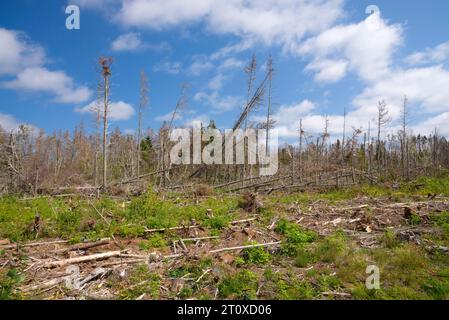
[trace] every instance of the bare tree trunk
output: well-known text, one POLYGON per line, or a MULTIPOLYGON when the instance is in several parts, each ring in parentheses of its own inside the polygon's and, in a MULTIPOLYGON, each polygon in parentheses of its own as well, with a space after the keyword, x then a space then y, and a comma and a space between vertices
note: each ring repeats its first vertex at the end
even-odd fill
MULTIPOLYGON (((247 99, 247 103, 248 105, 251 98, 253 90, 253 86, 256 79, 256 75, 257 65, 256 57, 253 53, 250 63, 245 69, 245 73, 247 73, 248 77, 247 99)), ((249 173, 252 179, 252 166, 247 164, 246 160, 244 166, 244 176, 245 178, 249 169, 249 173)), ((249 129, 248 128, 248 119, 250 115, 250 110, 246 107, 245 114, 245 130, 249 129)), ((244 145, 246 150, 246 154, 248 154, 249 150, 247 143, 245 141, 244 145)))
POLYGON ((302 180, 303 172, 303 160, 302 156, 303 150, 303 140, 304 132, 302 124, 302 119, 300 119, 300 132, 299 151, 299 175, 300 181, 302 180))
POLYGON ((137 178, 139 181, 140 173, 141 151, 141 146, 142 124, 142 114, 148 104, 148 96, 147 96, 149 91, 148 84, 148 79, 144 71, 142 69, 140 77, 140 97, 139 112, 138 121, 137 144, 137 178))
POLYGON ((112 63, 112 58, 100 58, 100 63, 103 69, 102 73, 104 81, 104 95, 103 99, 104 104, 103 117, 103 183, 102 185, 103 189, 107 189, 107 167, 108 163, 107 161, 108 133, 107 135, 108 127, 108 118, 109 96, 109 78, 111 74, 110 67, 112 63))
POLYGON ((341 154, 342 164, 344 165, 345 156, 345 152, 346 128, 346 116, 347 118, 346 105, 344 108, 343 129, 342 146, 341 154))

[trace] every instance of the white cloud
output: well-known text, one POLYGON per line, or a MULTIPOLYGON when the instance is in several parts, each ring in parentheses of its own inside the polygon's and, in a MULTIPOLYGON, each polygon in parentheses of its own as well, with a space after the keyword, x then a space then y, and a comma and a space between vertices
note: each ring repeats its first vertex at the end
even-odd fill
POLYGON ((218 90, 222 88, 224 84, 224 82, 227 77, 222 74, 218 74, 212 78, 208 85, 209 89, 214 90, 218 90))
POLYGON ((189 66, 189 71, 192 75, 197 76, 203 73, 204 72, 211 70, 214 66, 207 58, 203 57, 195 57, 194 61, 190 67, 189 66))
POLYGON ((205 22, 208 30, 215 33, 228 33, 243 37, 252 37, 267 43, 277 42, 284 45, 301 38, 310 33, 316 33, 330 26, 343 15, 343 0, 286 0, 282 1, 274 0, 258 1, 236 0, 130 0, 122 2, 122 6, 117 15, 116 20, 127 26, 148 28, 158 30, 191 23, 205 22))
POLYGON ((1 129, 2 129, 9 132, 10 131, 14 130, 20 125, 14 117, 10 115, 6 114, 0 113, 0 125, 1 129))
POLYGON ((136 132, 136 130, 132 129, 125 129, 124 132, 125 136, 126 135, 134 136, 136 132))
POLYGON ((139 33, 132 32, 125 34, 121 35, 114 40, 111 45, 111 49, 114 51, 134 51, 150 49, 151 50, 170 50, 170 46, 168 43, 164 42, 157 44, 151 44, 143 42, 139 33))
POLYGON ((211 70, 215 68, 221 71, 229 71, 235 69, 240 69, 244 67, 244 61, 232 57, 230 58, 224 58, 221 62, 217 63, 215 58, 203 56, 196 56, 192 64, 189 68, 189 71, 192 75, 197 76, 203 73, 211 70))
POLYGON ((173 118, 174 121, 182 119, 181 118, 181 114, 179 112, 177 113, 173 116, 173 112, 172 112, 162 115, 156 117, 155 120, 161 122, 169 122, 173 118))
POLYGON ((235 44, 229 45, 219 49, 210 56, 211 60, 218 60, 223 59, 231 55, 240 53, 249 49, 254 46, 256 40, 248 38, 244 38, 239 42, 235 44))
POLYGON ((342 79, 346 74, 348 67, 348 61, 342 60, 330 60, 325 59, 321 60, 316 60, 311 63, 307 65, 306 70, 314 71, 317 72, 315 76, 315 81, 320 83, 327 82, 331 83, 332 82, 336 82, 342 79))
POLYGON ((168 1, 164 0, 132 0, 128 1, 123 1, 122 6, 117 18, 119 21, 128 26, 145 27, 158 30, 168 27, 175 26, 179 24, 192 22, 203 17, 209 12, 213 2, 212 0, 197 0, 193 1, 189 0, 172 0, 168 1))
POLYGON ((42 47, 31 43, 23 32, 0 28, 0 46, 3 50, 0 50, 0 75, 14 75, 22 69, 24 68, 42 65, 45 59, 45 53, 42 47))
POLYGON ((89 9, 100 9, 105 10, 112 5, 120 4, 121 0, 71 0, 67 2, 69 3, 67 4, 73 4, 77 5, 81 7, 82 10, 84 8, 89 9))
POLYGON ((382 19, 379 12, 371 15, 361 22, 356 24, 342 25, 336 26, 329 29, 299 45, 296 50, 300 55, 310 55, 314 57, 314 61, 307 68, 318 72, 316 80, 340 80, 346 73, 346 71, 351 71, 355 73, 364 80, 369 81, 374 81, 388 75, 391 66, 393 53, 402 42, 402 27, 399 25, 389 25, 382 19), (338 65, 333 68, 330 63, 332 61, 338 65))
MULTIPOLYGON (((131 105, 121 101, 118 102, 114 102, 110 103, 109 108, 108 118, 113 121, 122 121, 129 120, 135 114, 135 110, 131 105)), ((81 108, 76 109, 76 111, 82 114, 90 113, 95 114, 97 109, 103 110, 97 101, 94 101, 89 104, 81 108)))
POLYGON ((423 51, 414 53, 405 58, 406 62, 411 65, 419 65, 433 63, 440 63, 445 61, 449 59, 449 42, 445 42, 433 48, 428 48, 423 51))
POLYGON ((206 115, 203 115, 188 119, 184 121, 183 126, 189 128, 201 128, 207 126, 210 122, 210 117, 206 115))
POLYGON ((233 96, 226 96, 222 97, 216 90, 211 93, 199 92, 194 96, 194 100, 199 102, 212 108, 212 113, 218 114, 226 112, 238 107, 241 107, 244 103, 243 97, 233 96))
MULTIPOLYGON (((300 119, 308 118, 309 120, 313 116, 312 113, 316 108, 316 104, 308 100, 305 100, 301 102, 293 105, 286 105, 280 106, 278 110, 273 114, 272 113, 271 119, 275 121, 275 127, 278 131, 280 137, 293 137, 298 136, 299 124, 300 119)), ((263 123, 266 122, 266 117, 261 115, 262 116, 256 116, 251 120, 253 120, 259 123, 263 123)))
POLYGON ((164 61, 154 66, 153 70, 156 72, 164 72, 172 75, 176 75, 180 73, 182 69, 182 66, 180 62, 176 62, 164 61))
POLYGON ((8 132, 17 131, 20 126, 24 126, 35 133, 37 133, 39 129, 32 125, 26 123, 20 122, 14 117, 11 115, 0 113, 0 128, 5 131, 8 132))
POLYGON ((227 58, 229 59, 225 59, 219 66, 219 69, 223 70, 230 69, 240 69, 244 67, 244 62, 235 58, 227 58))
POLYGON ((142 49, 143 45, 143 43, 140 37, 140 34, 136 33, 126 33, 128 34, 121 35, 116 39, 112 42, 111 47, 112 50, 117 51, 132 51, 142 49))
MULTIPOLYGON (((440 66, 391 71, 389 75, 373 83, 353 100, 353 109, 347 113, 346 122, 346 129, 349 136, 352 127, 367 130, 370 121, 372 130, 374 130, 378 101, 383 100, 387 101, 387 107, 392 120, 386 131, 392 131, 397 130, 400 119, 404 96, 406 94, 409 102, 409 111, 414 119, 420 119, 419 123, 411 127, 415 133, 430 134, 436 127, 441 134, 449 135, 449 91, 445 88, 449 88, 449 71, 440 66)), ((273 115, 280 137, 294 138, 298 136, 299 119, 303 119, 304 130, 311 134, 319 134, 323 132, 324 119, 313 102, 305 101, 299 104, 291 106, 281 106, 277 112, 273 115)), ((344 118, 341 113, 328 115, 329 125, 329 133, 334 136, 342 135, 344 118)), ((264 121, 264 117, 258 117, 257 121, 264 121)))
POLYGON ((92 93, 91 90, 86 87, 75 87, 73 80, 62 71, 50 71, 47 69, 40 67, 33 67, 25 69, 17 75, 17 79, 2 83, 2 86, 6 88, 22 91, 37 92, 46 92, 55 95, 54 101, 64 103, 78 103, 88 100, 92 93))
POLYGON ((44 50, 39 45, 31 44, 24 33, 0 28, 0 48, 8 48, 0 51, 0 75, 16 76, 15 80, 6 81, 0 83, 0 87, 21 91, 34 92, 44 92, 54 95, 54 101, 62 103, 79 103, 88 100, 92 94, 91 90, 84 86, 76 86, 72 78, 67 75, 64 71, 52 71, 44 67, 46 58, 44 50))
POLYGON ((434 67, 407 69, 408 70, 396 70, 384 79, 380 80, 364 90, 354 101, 355 106, 362 108, 372 107, 381 99, 385 99, 388 104, 393 116, 398 115, 402 104, 403 96, 406 94, 410 102, 421 106, 420 111, 430 113, 446 111, 449 109, 449 92, 447 89, 449 86, 449 71, 440 66, 432 66, 434 67))
POLYGON ((432 117, 424 121, 413 127, 413 131, 421 133, 426 135, 432 133, 437 129, 438 129, 439 134, 449 136, 449 112, 445 112, 433 117, 432 117))

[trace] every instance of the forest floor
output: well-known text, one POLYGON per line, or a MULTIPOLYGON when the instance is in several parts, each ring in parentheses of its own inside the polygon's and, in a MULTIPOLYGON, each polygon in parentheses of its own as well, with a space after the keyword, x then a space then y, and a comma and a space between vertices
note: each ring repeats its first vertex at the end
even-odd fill
POLYGON ((29 199, 9 196, 0 198, 0 299, 281 299, 449 299, 449 178, 424 179, 392 188, 387 186, 360 186, 356 188, 323 192, 259 195, 259 209, 251 211, 240 194, 231 195, 215 192, 196 199, 187 195, 149 191, 138 197, 126 199, 71 197, 42 197, 29 199), (366 282, 370 265, 379 268, 380 289, 367 289, 366 282), (37 213, 41 219, 34 222, 37 213))

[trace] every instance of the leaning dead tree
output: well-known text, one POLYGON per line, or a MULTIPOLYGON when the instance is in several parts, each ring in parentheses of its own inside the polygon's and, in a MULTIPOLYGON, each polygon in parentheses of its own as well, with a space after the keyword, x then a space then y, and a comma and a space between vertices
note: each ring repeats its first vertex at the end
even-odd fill
POLYGON ((161 176, 162 174, 161 183, 164 188, 169 177, 169 171, 172 165, 168 163, 169 161, 168 151, 169 137, 170 133, 174 126, 174 122, 182 111, 187 108, 188 102, 187 94, 188 84, 182 84, 181 89, 181 94, 175 106, 171 115, 169 123, 160 131, 160 138, 161 160, 161 176))

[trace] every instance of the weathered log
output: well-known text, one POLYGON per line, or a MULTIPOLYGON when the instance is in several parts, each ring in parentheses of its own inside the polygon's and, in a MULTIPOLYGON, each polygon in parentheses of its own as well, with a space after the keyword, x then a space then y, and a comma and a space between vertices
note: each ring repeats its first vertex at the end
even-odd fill
POLYGON ((50 261, 43 264, 44 269, 45 268, 49 268, 62 267, 68 265, 88 262, 91 261, 106 259, 113 257, 117 257, 121 255, 123 251, 112 251, 110 252, 100 253, 87 256, 78 257, 56 261, 50 261))

